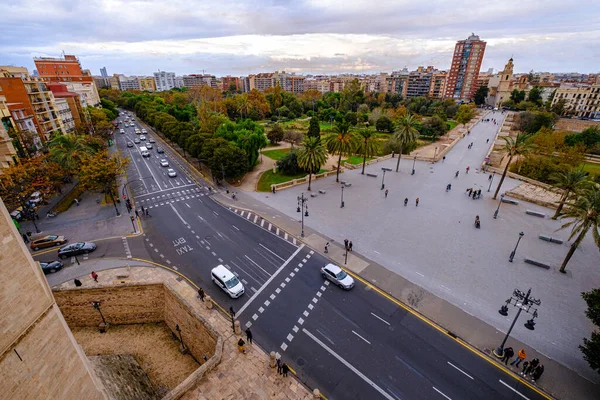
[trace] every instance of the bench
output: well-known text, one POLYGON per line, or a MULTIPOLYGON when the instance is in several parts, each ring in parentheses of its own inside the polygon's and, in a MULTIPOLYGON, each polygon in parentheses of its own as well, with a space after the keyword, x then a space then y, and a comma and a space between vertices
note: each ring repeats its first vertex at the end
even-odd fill
POLYGON ((544 263, 526 257, 525 259, 525 263, 526 263, 537 266, 542 268, 549 269, 550 269, 550 266, 544 263))
POLYGON ((563 244, 563 240, 561 239, 555 238, 545 235, 539 235, 539 239, 553 243, 559 244, 563 244))
POLYGON ((318 192, 321 194, 326 194, 326 190, 319 190, 318 192))
POLYGON ((526 210, 526 214, 542 218, 545 218, 546 216, 546 214, 544 213, 532 210, 526 210))
POLYGON ((317 195, 316 193, 312 193, 311 192, 310 197, 314 198, 318 196, 317 195))
POLYGON ((370 173, 365 174, 369 177, 375 177, 375 179, 378 175, 379 174, 370 173))
POLYGON ((507 198, 503 198, 500 200, 504 203, 512 204, 514 205, 518 205, 519 203, 519 201, 512 199, 507 198))
POLYGON ((349 187, 353 184, 350 183, 344 183, 344 186, 349 187))

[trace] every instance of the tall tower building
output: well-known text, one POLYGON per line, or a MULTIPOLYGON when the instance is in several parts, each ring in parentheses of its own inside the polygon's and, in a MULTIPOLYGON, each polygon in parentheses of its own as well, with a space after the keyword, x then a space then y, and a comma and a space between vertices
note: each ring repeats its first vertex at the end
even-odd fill
POLYGON ((107 78, 108 76, 106 67, 102 67, 100 70, 101 74, 102 77, 107 78))
POLYGON ((473 34, 465 40, 458 41, 456 45, 446 84, 445 97, 454 99, 458 101, 470 101, 473 97, 477 87, 477 81, 486 46, 486 42, 480 40, 479 36, 473 34))

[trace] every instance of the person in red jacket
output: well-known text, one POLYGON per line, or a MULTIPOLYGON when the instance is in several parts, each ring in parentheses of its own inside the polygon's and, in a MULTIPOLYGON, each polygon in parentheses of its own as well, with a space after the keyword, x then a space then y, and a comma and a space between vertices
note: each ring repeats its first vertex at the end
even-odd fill
POLYGON ((95 282, 98 282, 98 274, 96 272, 92 271, 91 274, 91 276, 95 282))

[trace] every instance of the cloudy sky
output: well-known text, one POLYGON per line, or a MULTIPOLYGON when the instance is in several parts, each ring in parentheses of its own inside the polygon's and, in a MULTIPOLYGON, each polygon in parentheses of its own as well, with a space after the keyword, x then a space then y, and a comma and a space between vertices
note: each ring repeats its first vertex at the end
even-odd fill
POLYGON ((33 70, 33 57, 61 55, 61 51, 78 56, 83 66, 99 76, 99 67, 106 66, 109 74, 148 75, 160 69, 184 74, 205 72, 217 75, 246 75, 250 73, 283 70, 301 73, 368 73, 431 65, 444 69, 448 69, 455 42, 466 38, 473 32, 488 42, 482 68, 502 69, 508 58, 514 56, 516 72, 538 71, 600 73, 600 13, 597 0, 515 0, 493 1, 471 0, 454 1, 440 0, 419 1, 409 0, 80 0, 0 0, 2 15, 0 49, 0 64, 25 66, 33 70))

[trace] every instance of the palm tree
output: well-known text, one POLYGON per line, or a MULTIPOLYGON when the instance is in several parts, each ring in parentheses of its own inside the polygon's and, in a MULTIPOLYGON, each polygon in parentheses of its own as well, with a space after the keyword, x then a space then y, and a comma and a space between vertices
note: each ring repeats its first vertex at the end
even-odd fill
POLYGON ((600 249, 600 189, 595 185, 583 191, 580 194, 575 202, 567 203, 568 207, 566 211, 560 216, 561 220, 565 218, 572 219, 560 227, 559 230, 572 226, 571 233, 568 240, 570 240, 577 235, 576 240, 572 243, 568 252, 560 268, 560 272, 565 273, 566 266, 577 248, 583 240, 590 229, 592 230, 594 242, 600 249))
POLYGON ((77 170, 84 158, 97 152, 96 148, 92 146, 86 136, 69 134, 71 135, 59 135, 55 137, 49 142, 50 156, 57 163, 71 173, 77 170))
POLYGON ((330 153, 339 155, 337 169, 336 182, 339 182, 339 175, 341 164, 341 159, 343 155, 352 155, 358 146, 358 139, 356 135, 349 132, 350 126, 349 122, 344 121, 337 124, 334 128, 334 132, 326 136, 325 141, 327 149, 330 153))
POLYGON ((320 170, 321 166, 325 164, 327 159, 327 155, 325 147, 321 143, 319 137, 305 136, 302 143, 303 147, 298 150, 297 158, 298 166, 309 172, 308 192, 311 190, 311 182, 312 174, 317 172, 320 170))
POLYGON ((380 143, 376 140, 374 132, 370 130, 366 129, 359 130, 359 134, 362 139, 360 150, 363 155, 363 163, 362 170, 361 174, 365 175, 364 174, 366 162, 366 158, 375 155, 379 151, 380 143))
POLYGON ((557 219, 559 216, 565 203, 569 198, 573 194, 577 195, 583 188, 589 184, 587 177, 588 173, 581 170, 570 170, 557 172, 550 177, 555 183, 553 185, 563 190, 563 194, 559 202, 559 205, 552 219, 557 219))
POLYGON ((419 132, 417 128, 418 126, 418 121, 414 119, 412 115, 408 114, 399 118, 393 135, 395 139, 399 142, 400 146, 400 150, 398 154, 398 159, 396 168, 396 172, 398 172, 402 152, 402 148, 407 144, 416 141, 419 132))
POLYGON ((509 158, 504 170, 500 181, 493 197, 493 199, 496 199, 504 180, 510 165, 514 156, 518 156, 523 155, 529 152, 534 147, 535 146, 528 141, 533 135, 529 133, 519 133, 516 137, 510 136, 505 136, 501 138, 505 141, 504 151, 506 152, 504 157, 508 156, 509 158))

